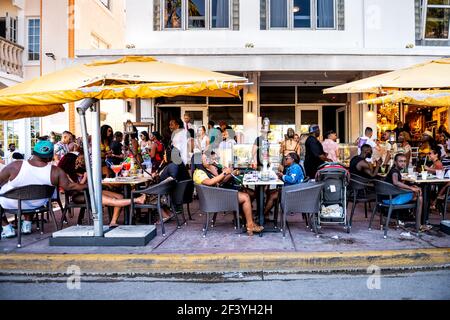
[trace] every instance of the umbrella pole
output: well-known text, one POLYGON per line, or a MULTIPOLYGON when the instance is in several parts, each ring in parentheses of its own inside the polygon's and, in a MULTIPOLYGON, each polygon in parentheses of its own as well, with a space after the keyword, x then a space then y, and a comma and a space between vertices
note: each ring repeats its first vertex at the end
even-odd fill
MULTIPOLYGON (((85 99, 77 109, 80 116, 82 136, 83 140, 83 149, 85 156, 85 161, 88 184, 91 206, 92 213, 94 221, 94 230, 96 236, 103 236, 102 219, 98 215, 98 208, 96 194, 93 190, 99 190, 94 187, 93 175, 92 170, 93 166, 91 166, 89 154, 89 148, 88 135, 86 121, 86 111, 94 105, 98 100, 94 99, 85 99)), ((102 212, 102 208, 100 207, 100 212, 102 212)), ((101 207, 101 197, 100 199, 100 205, 101 207)), ((100 190, 100 197, 101 195, 101 188, 100 190)), ((93 146, 95 145, 93 142, 93 146)), ((100 175, 101 178, 101 172, 100 175)))
POLYGON ((95 200, 97 215, 97 220, 94 219, 94 233, 96 237, 103 237, 103 218, 102 195, 102 171, 101 154, 100 145, 101 141, 100 124, 100 105, 97 99, 97 103, 93 104, 92 111, 92 160, 93 184, 95 192, 95 200))

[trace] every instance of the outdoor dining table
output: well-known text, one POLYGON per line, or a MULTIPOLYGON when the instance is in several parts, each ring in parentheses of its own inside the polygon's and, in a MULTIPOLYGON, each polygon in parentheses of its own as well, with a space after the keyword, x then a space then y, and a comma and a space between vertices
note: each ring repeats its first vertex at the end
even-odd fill
POLYGON ((444 178, 440 179, 433 175, 428 177, 424 179, 420 176, 412 176, 406 175, 402 177, 403 180, 419 186, 422 190, 423 202, 422 215, 422 219, 421 224, 428 224, 429 216, 430 205, 429 196, 430 198, 431 185, 435 184, 446 183, 450 182, 450 178, 444 178))
MULTIPOLYGON (((264 187, 267 186, 274 185, 278 187, 284 185, 284 182, 278 178, 265 181, 260 179, 259 177, 257 181, 251 180, 247 180, 243 179, 243 185, 248 187, 253 186, 255 187, 255 191, 257 196, 257 214, 259 217, 259 224, 264 227, 264 210, 265 196, 264 187)), ((263 232, 280 232, 279 228, 264 228, 263 232)), ((262 236, 262 233, 259 234, 262 236)))
MULTIPOLYGON (((119 186, 123 186, 123 194, 125 199, 129 199, 131 196, 131 188, 138 185, 146 183, 153 179, 150 177, 129 177, 123 178, 123 177, 118 179, 114 178, 107 178, 102 180, 102 185, 119 186)), ((132 216, 130 213, 130 209, 128 206, 124 208, 125 216, 124 223, 130 225, 132 224, 132 216)))

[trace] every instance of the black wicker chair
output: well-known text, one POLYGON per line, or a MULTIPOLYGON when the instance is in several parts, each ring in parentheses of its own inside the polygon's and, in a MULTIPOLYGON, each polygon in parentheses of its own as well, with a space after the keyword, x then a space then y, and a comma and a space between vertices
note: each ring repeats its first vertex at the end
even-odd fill
MULTIPOLYGON (((416 209, 416 232, 419 233, 420 223, 420 216, 417 211, 418 207, 419 198, 415 201, 400 205, 392 204, 392 199, 399 195, 404 194, 411 193, 411 191, 405 190, 397 187, 392 184, 382 181, 374 180, 375 189, 376 195, 377 200, 370 219, 369 226, 369 230, 371 230, 372 221, 376 213, 379 208, 383 209, 388 209, 387 219, 386 221, 384 233, 384 238, 387 238, 387 233, 391 216, 393 211, 397 210, 408 209, 416 209), (389 200, 389 204, 385 204, 382 200, 389 200)), ((382 218, 383 214, 380 212, 380 224, 382 227, 382 218)))
MULTIPOLYGON (((186 218, 185 218, 183 205, 187 203, 188 204, 190 194, 190 202, 192 202, 193 184, 193 180, 184 180, 186 181, 177 182, 175 187, 172 191, 170 197, 172 210, 177 216, 178 212, 176 210, 177 208, 181 208, 181 213, 183 217, 183 224, 186 224, 187 222, 186 218)), ((179 220, 177 217, 177 227, 180 228, 181 224, 180 225, 179 220)))
MULTIPOLYGON (((158 184, 154 185, 142 190, 136 190, 131 193, 131 214, 135 216, 135 209, 157 209, 159 216, 162 231, 162 235, 165 236, 165 230, 164 221, 162 216, 161 205, 161 197, 164 196, 170 197, 171 194, 176 185, 176 181, 172 179, 166 179, 158 184), (134 203, 134 199, 138 196, 144 194, 157 196, 157 202, 154 204, 138 204, 134 203)), ((179 225, 178 217, 176 213, 177 225, 179 225)))
POLYGON ((75 197, 80 196, 80 193, 68 192, 67 190, 65 193, 65 205, 63 209, 61 220, 61 224, 63 225, 64 221, 68 221, 66 217, 68 211, 76 208, 80 209, 77 221, 77 225, 81 225, 85 214, 88 213, 88 222, 90 225, 91 219, 91 214, 89 196, 88 190, 83 191, 84 202, 75 202, 74 199, 75 197))
POLYGON ((352 208, 350 218, 348 224, 347 232, 350 232, 352 225, 352 221, 357 203, 364 203, 365 214, 365 218, 369 217, 368 216, 367 211, 367 206, 372 202, 376 202, 376 196, 373 183, 368 179, 352 174, 350 182, 350 187, 351 193, 348 199, 349 202, 352 202, 352 208))
POLYGON ((12 189, 0 195, 0 196, 8 199, 17 200, 17 209, 1 209, 0 219, 3 219, 3 214, 8 213, 18 215, 18 223, 17 227, 18 233, 18 242, 17 247, 19 248, 22 246, 21 241, 21 218, 23 214, 37 215, 41 214, 41 224, 40 231, 42 235, 44 232, 44 213, 49 211, 52 216, 56 230, 58 230, 58 226, 52 206, 52 200, 55 190, 55 186, 41 185, 30 185, 12 189), (44 199, 48 199, 47 205, 34 209, 22 209, 22 201, 41 200, 44 199))
POLYGON ((235 212, 235 228, 240 235, 241 229, 240 231, 239 213, 240 208, 239 204, 238 195, 238 190, 224 189, 225 188, 212 187, 196 184, 195 186, 199 199, 199 207, 200 211, 206 213, 204 226, 203 231, 203 237, 207 237, 206 236, 208 229, 210 213, 214 213, 213 224, 215 223, 215 219, 218 212, 227 212, 231 211, 235 212))
POLYGON ((281 193, 281 207, 283 212, 282 217, 282 227, 283 237, 285 237, 286 229, 286 217, 287 213, 291 213, 300 212, 309 216, 310 223, 312 222, 314 230, 317 234, 317 228, 314 216, 320 212, 320 200, 323 183, 304 183, 296 185, 283 187, 281 193))

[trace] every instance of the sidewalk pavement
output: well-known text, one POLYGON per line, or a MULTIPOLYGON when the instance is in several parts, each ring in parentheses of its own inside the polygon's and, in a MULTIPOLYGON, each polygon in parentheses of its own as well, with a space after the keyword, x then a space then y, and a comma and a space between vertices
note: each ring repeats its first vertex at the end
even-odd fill
MULTIPOLYGON (((33 233, 22 237, 23 248, 16 248, 17 238, 0 240, 0 274, 19 274, 62 275, 67 274, 69 265, 79 266, 83 275, 147 275, 164 276, 171 275, 220 274, 230 272, 259 273, 350 272, 366 272, 370 266, 376 266, 384 270, 446 268, 450 267, 450 236, 440 232, 438 227, 416 236, 412 227, 389 228, 388 239, 383 239, 383 233, 379 228, 379 215, 375 218, 372 230, 368 230, 368 222, 360 205, 356 210, 351 233, 347 234, 342 226, 323 226, 318 238, 307 228, 300 214, 288 215, 288 227, 285 239, 281 233, 264 233, 263 237, 255 236, 249 237, 244 233, 240 235, 236 234, 232 224, 233 214, 218 214, 215 228, 210 228, 205 239, 201 236, 205 215, 200 214, 196 201, 191 208, 193 220, 177 230, 175 221, 171 221, 166 224, 166 237, 162 237, 159 225, 157 231, 157 235, 146 247, 50 247, 48 239, 53 231, 53 222, 46 223, 46 233, 42 235, 33 228, 33 233)), ((430 214, 431 223, 438 225, 440 218, 438 214, 430 214)), ((76 223, 77 211, 74 216, 65 227, 76 223)), ((107 214, 104 223, 108 224, 107 214)))

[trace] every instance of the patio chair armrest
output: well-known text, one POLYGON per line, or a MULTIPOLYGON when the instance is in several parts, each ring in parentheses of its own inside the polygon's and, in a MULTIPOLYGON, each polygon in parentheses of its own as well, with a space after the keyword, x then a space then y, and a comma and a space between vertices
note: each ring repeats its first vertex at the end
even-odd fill
POLYGON ((239 210, 238 192, 237 190, 227 189, 216 187, 212 187, 201 185, 195 184, 199 198, 200 206, 200 210, 205 212, 209 212, 232 211, 239 210))
POLYGON ((170 179, 166 179, 158 184, 154 185, 142 190, 136 190, 132 192, 133 195, 142 194, 152 195, 153 194, 162 194, 169 193, 174 186, 176 185, 176 181, 174 179, 168 180, 170 179))

